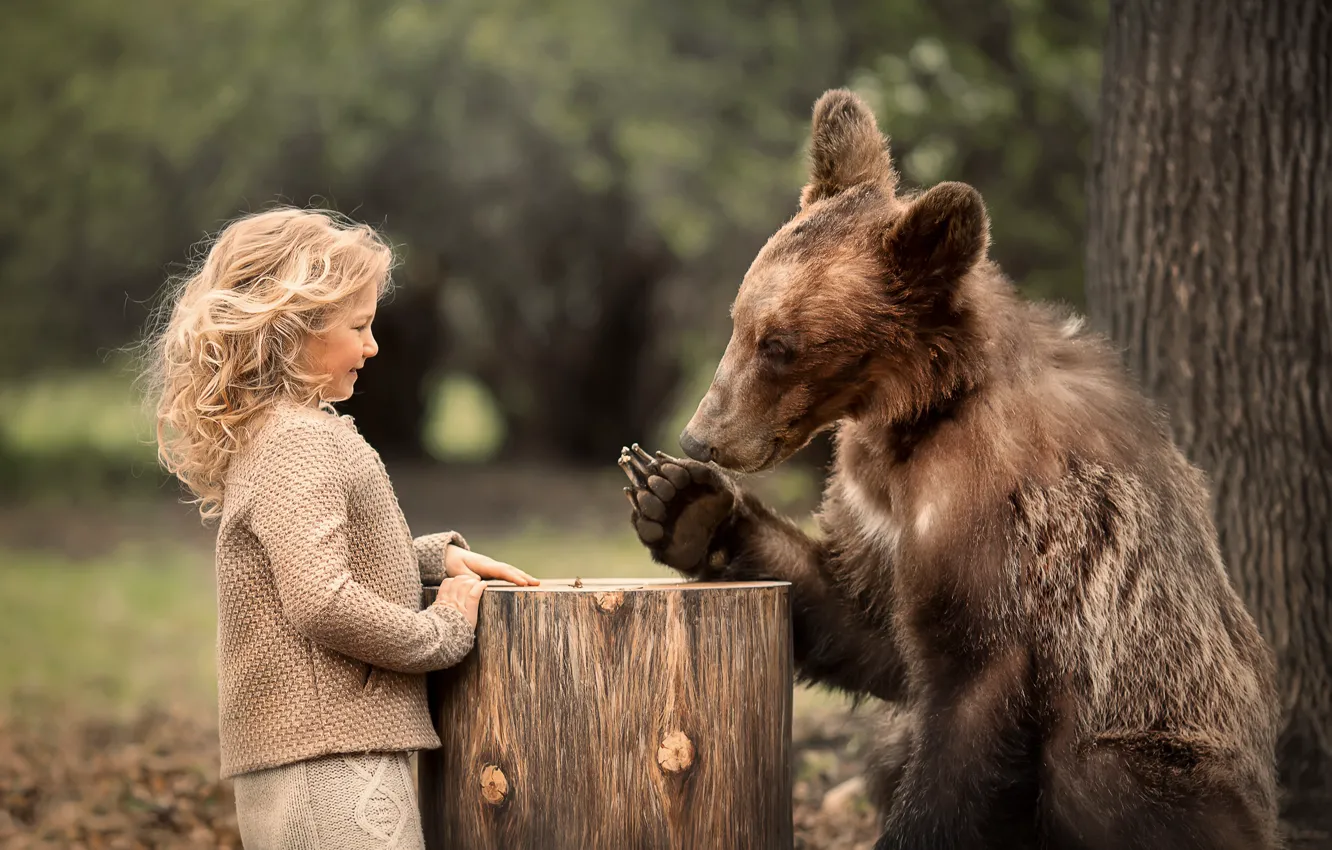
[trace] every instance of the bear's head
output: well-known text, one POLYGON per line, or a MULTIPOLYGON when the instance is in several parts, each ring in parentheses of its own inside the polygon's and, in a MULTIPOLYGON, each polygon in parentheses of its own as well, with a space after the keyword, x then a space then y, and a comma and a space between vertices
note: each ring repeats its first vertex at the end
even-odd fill
POLYGON ((733 332, 709 389, 679 440, 688 456, 745 472, 772 467, 803 447, 821 429, 870 409, 891 411, 890 419, 919 415, 937 393, 950 393, 941 365, 962 342, 968 318, 959 294, 977 266, 986 260, 989 222, 979 192, 962 183, 943 183, 918 194, 900 194, 887 143, 868 107, 850 91, 834 90, 823 94, 813 108, 809 181, 801 193, 799 213, 767 241, 747 272, 732 307, 733 332))

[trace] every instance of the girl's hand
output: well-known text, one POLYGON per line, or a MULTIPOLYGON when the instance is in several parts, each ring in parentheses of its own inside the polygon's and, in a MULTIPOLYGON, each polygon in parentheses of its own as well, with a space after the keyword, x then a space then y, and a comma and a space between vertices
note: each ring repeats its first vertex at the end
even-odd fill
POLYGON ((506 581, 519 586, 538 585, 539 581, 530 575, 506 563, 497 561, 482 554, 450 544, 446 547, 444 558, 444 568, 446 576, 453 577, 470 576, 483 579, 496 579, 506 581))
POLYGON ((437 596, 432 604, 435 605, 454 608, 463 614, 471 626, 475 628, 477 621, 479 601, 485 589, 485 584, 473 575, 465 575, 454 578, 447 578, 441 581, 437 596))

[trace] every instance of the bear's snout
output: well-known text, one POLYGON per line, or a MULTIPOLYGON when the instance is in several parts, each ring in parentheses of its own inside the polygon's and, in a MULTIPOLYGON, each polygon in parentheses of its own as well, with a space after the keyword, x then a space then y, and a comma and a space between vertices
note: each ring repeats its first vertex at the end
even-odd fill
POLYGON ((686 426, 679 436, 679 442, 686 455, 695 460, 702 462, 712 462, 715 458, 716 451, 714 447, 694 437, 686 426))

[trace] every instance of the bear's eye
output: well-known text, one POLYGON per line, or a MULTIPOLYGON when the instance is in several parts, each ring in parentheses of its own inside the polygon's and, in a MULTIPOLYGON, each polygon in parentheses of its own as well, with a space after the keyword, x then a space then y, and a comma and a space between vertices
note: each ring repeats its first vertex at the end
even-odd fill
POLYGON ((794 358, 794 349, 790 340, 783 337, 767 337, 759 343, 759 353, 765 358, 776 363, 788 363, 794 358))

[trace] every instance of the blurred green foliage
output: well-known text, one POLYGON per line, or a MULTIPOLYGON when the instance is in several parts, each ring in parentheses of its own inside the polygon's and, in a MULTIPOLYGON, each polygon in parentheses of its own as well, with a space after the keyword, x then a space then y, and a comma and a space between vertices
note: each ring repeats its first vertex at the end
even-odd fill
MULTIPOLYGON (((120 363, 119 367, 53 371, 0 385, 0 482, 0 504, 18 500, 64 506, 101 501, 114 493, 120 499, 180 493, 175 481, 158 467, 151 415, 137 394, 128 364, 120 363)), ((448 375, 426 387, 428 414, 423 437, 429 455, 443 462, 475 462, 493 459, 503 437, 501 415, 484 387, 465 375, 448 375)))
POLYGON ((102 500, 111 494, 147 496, 163 492, 176 493, 175 485, 158 467, 149 416, 133 392, 131 375, 122 368, 64 369, 0 384, 0 482, 0 504, 17 501, 65 504, 102 500))
POLYGON ((429 400, 423 438, 427 452, 435 458, 448 461, 484 461, 492 459, 503 441, 503 419, 492 398, 484 388, 467 375, 448 375, 427 390, 429 400))
MULTIPOLYGON (((450 0, 322 0, 111 3, 107 0, 13 0, 0 30, 0 185, 7 187, 0 202, 0 377, 89 365, 135 338, 165 277, 183 271, 190 247, 235 214, 277 201, 331 206, 384 227, 400 249, 400 308, 384 320, 400 328, 402 357, 391 369, 395 397, 418 393, 442 370, 470 375, 491 394, 502 422, 502 450, 541 459, 585 461, 657 429, 715 362, 727 329, 724 308, 761 241, 795 211, 811 102, 826 88, 850 84, 873 102, 908 184, 960 178, 979 187, 991 208, 995 256, 1032 295, 1081 300, 1083 184, 1098 84, 1104 1, 1078 5, 1067 0, 921 0, 650 3, 645 0, 450 0)), ((375 444, 421 443, 431 412, 423 404, 394 415, 375 444)))

